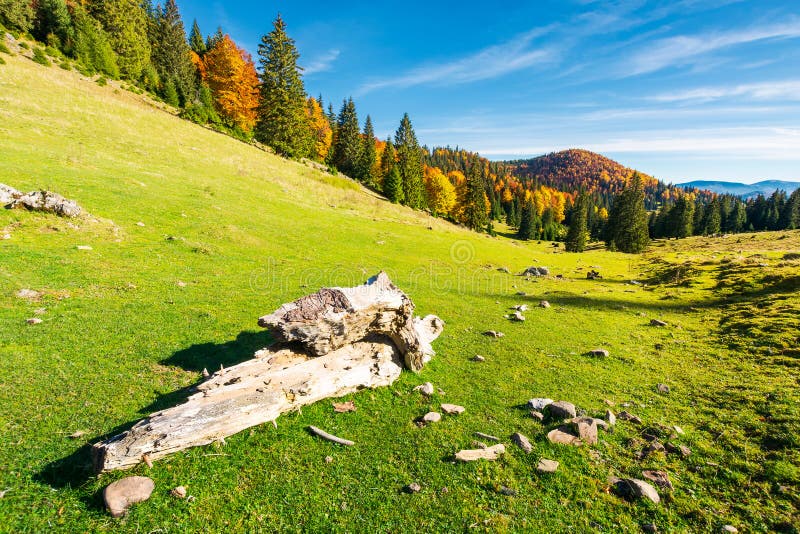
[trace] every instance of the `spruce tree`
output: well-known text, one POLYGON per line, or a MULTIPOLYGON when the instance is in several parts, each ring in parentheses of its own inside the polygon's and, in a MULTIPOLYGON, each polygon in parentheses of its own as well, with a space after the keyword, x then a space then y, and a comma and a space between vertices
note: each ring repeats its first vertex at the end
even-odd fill
POLYGON ((359 175, 359 164, 361 156, 362 143, 361 139, 360 128, 355 105, 353 99, 349 98, 343 102, 337 121, 336 138, 333 147, 334 152, 333 161, 334 166, 341 172, 353 178, 362 179, 359 175))
POLYGON ((152 62, 163 85, 163 97, 168 98, 167 92, 170 82, 176 91, 182 106, 193 97, 195 91, 195 68, 190 56, 190 48, 186 38, 184 26, 175 0, 167 0, 163 9, 156 8, 152 23, 153 29, 151 37, 152 62))
POLYGON ((669 235, 678 238, 685 238, 693 235, 694 221, 694 215, 695 207, 693 202, 689 199, 687 195, 681 195, 676 201, 670 213, 670 230, 669 235))
POLYGON ((362 146, 360 152, 360 156, 357 175, 362 182, 370 186, 374 186, 377 180, 374 171, 375 165, 377 161, 377 151, 375 141, 375 134, 370 115, 366 119, 362 140, 362 146))
POLYGON ((206 43, 205 42, 197 20, 195 19, 193 23, 191 32, 189 38, 189 45, 192 51, 194 51, 197 55, 202 57, 207 51, 206 43))
POLYGON ((108 37, 98 21, 89 15, 81 5, 74 5, 72 18, 75 30, 75 40, 73 45, 72 54, 83 66, 91 72, 101 72, 113 78, 118 78, 120 74, 116 55, 113 50, 108 37))
POLYGON ((0 0, 0 24, 7 28, 28 32, 32 29, 34 18, 34 12, 31 0, 0 0))
POLYGON ((34 28, 34 35, 38 40, 57 47, 64 51, 70 51, 74 40, 74 30, 70 14, 65 0, 39 0, 37 3, 37 10, 34 28))
POLYGON ((533 238, 534 232, 534 210, 533 201, 528 200, 523 203, 521 210, 521 214, 519 220, 519 227, 516 236, 518 239, 525 240, 529 240, 533 238))
POLYGON ((224 33, 220 25, 217 29, 213 35, 209 35, 206 40, 206 44, 205 47, 207 52, 211 51, 224 37, 224 33))
POLYGON ((399 173, 396 162, 396 152, 392 143, 391 139, 387 139, 386 144, 381 161, 381 170, 383 178, 382 190, 384 194, 391 202, 400 203, 404 201, 404 193, 402 185, 402 179, 399 173))
POLYGON ((588 196, 585 192, 581 192, 578 196, 573 210, 568 231, 565 242, 565 250, 568 252, 584 252, 588 239, 588 226, 587 222, 589 205, 589 200, 588 196))
POLYGON ((139 80, 146 68, 150 65, 151 49, 147 34, 148 20, 145 11, 137 0, 91 0, 91 14, 100 21, 109 37, 110 42, 117 56, 117 62, 122 75, 133 80, 139 80))
MULTIPOLYGON (((402 180, 405 204, 416 209, 423 209, 425 205, 425 198, 423 188, 423 176, 422 153, 409 117, 406 112, 395 135, 395 145, 398 161, 398 170, 402 180)), ((479 226, 484 227, 485 223, 479 226)))
POLYGON ((645 250, 649 242, 647 213, 644 204, 645 195, 641 176, 636 172, 629 185, 614 199, 607 226, 607 245, 610 249, 628 253, 640 253, 645 250))
POLYGON ((486 209, 486 198, 482 168, 482 164, 478 155, 473 156, 467 177, 466 188, 464 214, 463 216, 465 225, 474 230, 478 230, 484 228, 488 221, 486 209))
POLYGON ((309 123, 305 113, 306 101, 306 94, 297 61, 299 56, 293 40, 286 33, 286 25, 279 14, 273 24, 273 30, 262 38, 258 48, 259 61, 261 68, 260 103, 258 111, 258 118, 254 133, 257 140, 273 148, 278 154, 296 158, 310 156, 313 150, 313 141, 309 123))
POLYGON ((705 217, 703 231, 705 235, 715 235, 721 232, 721 222, 720 201, 718 196, 707 206, 705 217))

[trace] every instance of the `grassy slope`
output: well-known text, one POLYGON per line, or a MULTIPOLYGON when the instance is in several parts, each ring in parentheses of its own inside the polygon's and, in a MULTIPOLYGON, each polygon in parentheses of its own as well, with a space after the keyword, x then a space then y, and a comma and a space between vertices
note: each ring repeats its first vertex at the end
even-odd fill
MULTIPOLYGON (((524 244, 472 234, 374 198, 344 180, 329 177, 169 116, 134 95, 8 55, 0 69, 0 181, 21 189, 50 188, 79 201, 98 221, 84 220, 76 228, 55 217, 19 212, 0 212, 0 223, 13 237, 0 243, 0 488, 0 531, 85 530, 170 531, 239 530, 447 531, 468 529, 548 531, 635 530, 650 521, 667 530, 706 530, 728 522, 760 532, 797 522, 798 457, 797 360, 782 354, 779 366, 760 346, 731 349, 746 333, 733 329, 723 341, 717 304, 728 304, 726 288, 712 290, 734 266, 753 267, 740 258, 765 249, 769 265, 777 265, 782 250, 798 249, 800 234, 775 242, 759 236, 720 262, 730 242, 698 240, 656 248, 651 258, 672 262, 709 260, 689 286, 660 285, 652 291, 624 283, 651 268, 639 259, 598 250, 580 255, 560 254, 547 244, 524 244), (225 446, 194 449, 132 472, 90 476, 85 446, 155 410, 180 403, 203 369, 241 362, 269 341, 255 325, 256 317, 322 285, 358 283, 383 268, 412 296, 421 313, 437 313, 448 323, 434 359, 420 375, 406 373, 393 387, 353 395, 359 411, 336 416, 326 401, 229 439, 225 446), (546 443, 544 430, 519 407, 533 395, 570 400, 594 414, 604 411, 603 398, 626 403, 648 422, 683 426, 687 435, 676 440, 694 449, 689 460, 658 456, 638 463, 636 430, 623 423, 597 447, 599 455, 546 443), (664 505, 629 504, 607 493, 608 474, 639 476, 642 468, 666 468, 677 488, 664 505), (157 482, 155 495, 120 522, 108 518, 98 492, 111 481, 131 473, 147 474, 157 482), (512 446, 503 461, 456 466, 448 460, 457 449, 470 447, 474 430, 505 437, 518 430, 530 436, 536 449, 528 456, 512 446), (467 413, 421 430, 411 421, 443 401, 465 405, 467 413), (564 277, 529 282, 495 271, 498 265, 515 270, 542 263, 564 277), (554 304, 550 310, 531 309, 524 324, 509 324, 502 316, 508 306, 543 298, 554 304), (309 437, 304 428, 311 423, 357 441, 358 446, 345 450, 309 437), (563 467, 552 477, 537 477, 534 468, 540 456, 559 460, 563 467), (426 380, 447 392, 427 402, 410 390, 426 380), (186 485, 195 502, 178 502, 167 494, 176 485, 186 485), (13 297, 21 287, 46 292, 40 303, 13 297), (581 354, 597 345, 609 348, 612 358, 596 361, 581 354), (607 279, 587 282, 582 269, 597 265, 607 279), (422 483, 422 493, 411 497, 398 491, 413 480, 422 483), (659 330, 646 325, 656 315, 677 326, 659 330), (28 327, 24 320, 46 307, 42 325, 28 327), (496 341, 479 334, 490 327, 507 335, 496 341), (668 397, 654 392, 661 381, 673 389, 668 397), (519 492, 515 498, 498 493, 502 484, 519 492), (488 359, 483 365, 467 361, 478 352, 488 359), (66 437, 77 429, 88 433, 78 441, 66 437), (765 442, 776 427, 780 438, 765 442)), ((752 274, 737 271, 760 297, 784 295, 752 274)), ((791 263, 776 269, 791 292, 798 267, 791 263)))

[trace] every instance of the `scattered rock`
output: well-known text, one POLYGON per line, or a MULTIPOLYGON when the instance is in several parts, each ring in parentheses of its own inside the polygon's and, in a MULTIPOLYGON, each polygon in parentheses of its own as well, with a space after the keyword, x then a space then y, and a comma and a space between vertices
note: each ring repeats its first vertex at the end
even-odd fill
POLYGON ((135 224, 140 227, 144 227, 145 225, 145 223, 140 221, 135 224))
POLYGON ((485 358, 483 356, 479 355, 475 355, 472 359, 471 357, 471 361, 480 363, 481 362, 485 362, 485 358))
POLYGON ((12 237, 10 233, 3 233, 1 239, 6 240, 10 240, 12 237))
POLYGON ((605 404, 610 407, 614 407, 615 405, 615 403, 613 401, 606 399, 603 400, 604 404, 605 404))
POLYGON ((488 445, 485 443, 480 441, 474 440, 471 443, 472 446, 481 449, 487 449, 488 445))
POLYGON ((602 419, 583 416, 579 416, 570 421, 570 423, 576 423, 581 420, 590 420, 596 424, 598 428, 602 429, 605 431, 609 431, 610 425, 606 420, 602 419))
POLYGON ((441 421, 442 417, 440 413, 436 412, 427 412, 421 419, 422 422, 428 424, 435 423, 441 421))
POLYGON ((511 436, 511 440, 527 453, 531 453, 533 449, 532 445, 527 437, 520 433, 515 433, 511 436))
POLYGON ((660 503, 660 497, 654 487, 648 483, 637 479, 617 479, 612 482, 618 495, 628 499, 635 499, 646 498, 657 504, 660 503))
POLYGON ((541 473, 555 473, 559 465, 559 462, 553 460, 545 459, 540 459, 537 465, 537 471, 541 473))
POLYGON ((595 357, 605 358, 609 357, 610 354, 608 350, 604 349, 601 349, 597 348, 599 349, 594 349, 589 351, 588 354, 595 357))
POLYGON ((680 454, 684 458, 688 458, 691 454, 691 450, 687 447, 683 445, 677 445, 670 442, 667 442, 664 447, 667 452, 675 454, 680 454))
POLYGON ((84 251, 91 251, 94 249, 90 246, 86 245, 80 245, 76 247, 77 250, 84 251))
POLYGON ((600 273, 596 270, 592 269, 587 274, 586 278, 589 280, 602 279, 602 277, 600 273))
POLYGON ((544 300, 542 300, 541 302, 540 300, 539 307, 542 308, 547 309, 551 307, 550 303, 548 301, 544 300))
MULTIPOLYGON (((527 293, 523 291, 519 291, 515 294, 518 296, 526 296, 527 294, 527 293)), ((515 285, 514 287, 516 287, 515 285)))
POLYGON ((433 395, 434 391, 434 386, 429 382, 424 383, 424 384, 416 386, 413 391, 418 391, 424 395, 429 396, 433 395))
POLYGON ((482 334, 489 337, 500 338, 505 336, 502 332, 492 331, 494 330, 490 330, 485 332, 482 334))
POLYGON ((549 276, 550 272, 547 267, 537 267, 533 266, 526 269, 520 276, 533 276, 538 277, 545 276, 549 276))
POLYGON ((178 281, 176 285, 179 287, 183 288, 187 287, 187 283, 183 281, 178 281))
POLYGON ((39 308, 35 310, 34 309, 34 314, 37 315, 45 315, 47 310, 44 308, 39 308))
POLYGON ((527 305, 523 304, 524 305, 516 305, 511 308, 515 310, 517 311, 524 312, 528 310, 529 309, 527 305))
POLYGON ((341 403, 332 403, 335 413, 347 413, 356 411, 356 407, 353 400, 341 403))
POLYGON ((501 267, 497 269, 497 271, 502 273, 509 274, 510 272, 508 268, 506 267, 501 267))
POLYGON ((549 432, 547 435, 548 440, 552 443, 579 446, 583 444, 579 437, 571 433, 572 431, 571 427, 565 425, 549 432))
POLYGON ((465 412, 465 408, 462 406, 451 404, 441 404, 441 408, 443 412, 449 415, 459 415, 465 412))
POLYGON ((618 419, 628 421, 638 425, 642 425, 642 419, 626 411, 621 411, 617 416, 618 419))
POLYGON ((499 491, 502 495, 509 496, 516 496, 517 494, 518 493, 514 490, 504 485, 500 487, 499 491))
POLYGON ((333 457, 329 456, 326 456, 325 459, 326 464, 330 464, 334 461, 333 457))
POLYGON ((0 205, 4 205, 8 209, 22 208, 34 211, 39 211, 51 213, 64 217, 72 218, 80 216, 82 211, 78 204, 55 193, 47 191, 35 191, 25 194, 10 187, 0 184, 0 205))
POLYGON ((531 410, 530 413, 531 417, 539 422, 543 422, 544 420, 544 415, 541 411, 531 410))
POLYGON ((522 313, 518 311, 517 311, 512 314, 508 315, 508 318, 513 321, 518 322, 523 322, 526 320, 522 313))
POLYGON ((495 460, 500 456, 505 453, 505 448, 503 444, 498 444, 484 449, 468 450, 463 450, 456 453, 455 458, 456 460, 464 462, 475 461, 483 459, 488 460, 495 460))
POLYGON ((533 398, 528 401, 527 405, 529 409, 541 411, 547 406, 555 402, 551 399, 545 398, 533 398))
POLYGON ((414 494, 420 492, 422 488, 421 488, 420 484, 419 484, 415 482, 404 487, 404 492, 408 493, 409 494, 414 494))
POLYGON ((683 429, 679 426, 676 425, 672 427, 676 433, 680 435, 684 435, 685 433, 683 429))
POLYGON ((78 439, 86 435, 86 431, 80 431, 80 430, 74 432, 68 436, 71 439, 78 439))
POLYGON ((646 470, 642 472, 642 476, 646 479, 654 483, 658 487, 672 491, 674 488, 669 478, 668 473, 663 471, 651 470, 646 470))
POLYGON ((616 417, 614 413, 610 410, 607 409, 605 413, 605 420, 607 421, 609 426, 614 426, 616 423, 616 417))
POLYGON ((174 497, 181 499, 185 499, 187 495, 187 489, 183 486, 178 486, 176 487, 170 491, 170 494, 174 497))
POLYGON ((644 459, 651 455, 651 454, 659 452, 664 453, 666 449, 664 445, 662 445, 659 441, 655 440, 648 445, 644 448, 639 456, 640 459, 644 459))
POLYGON ((104 489, 103 496, 106 506, 113 517, 117 518, 124 516, 131 505, 138 503, 143 502, 149 499, 154 489, 155 485, 153 480, 147 477, 134 476, 124 478, 112 483, 104 489))
POLYGON ((662 327, 666 327, 668 324, 664 321, 657 319, 653 319, 649 322, 651 326, 662 327))
POLYGON ((650 534, 656 534, 659 532, 657 526, 651 523, 641 524, 642 530, 644 532, 650 534))
POLYGON ((16 297, 18 298, 30 300, 38 300, 42 297, 42 293, 34 290, 28 289, 21 289, 16 292, 16 297))
POLYGON ((576 409, 573 404, 565 401, 559 401, 548 404, 544 409, 546 414, 551 418, 557 420, 571 419, 576 417, 576 409))
POLYGON ((43 322, 42 319, 38 318, 30 318, 26 320, 26 323, 29 325, 37 325, 42 323, 43 322))
POLYGON ((594 419, 590 418, 575 418, 570 422, 573 428, 582 442, 591 445, 597 444, 598 440, 598 434, 597 425, 594 419))
POLYGON ((733 534, 738 533, 738 529, 735 527, 731 525, 724 525, 721 530, 722 532, 729 533, 733 534))
POLYGON ((670 392, 670 387, 667 385, 662 383, 657 385, 657 391, 662 394, 669 394, 670 392))

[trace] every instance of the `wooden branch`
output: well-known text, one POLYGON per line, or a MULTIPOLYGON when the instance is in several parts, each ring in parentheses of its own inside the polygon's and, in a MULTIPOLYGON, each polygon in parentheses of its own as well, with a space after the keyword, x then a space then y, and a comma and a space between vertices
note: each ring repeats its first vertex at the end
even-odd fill
POLYGON ((337 437, 322 430, 312 425, 307 428, 314 434, 322 438, 332 442, 346 446, 353 446, 355 443, 352 441, 337 437))

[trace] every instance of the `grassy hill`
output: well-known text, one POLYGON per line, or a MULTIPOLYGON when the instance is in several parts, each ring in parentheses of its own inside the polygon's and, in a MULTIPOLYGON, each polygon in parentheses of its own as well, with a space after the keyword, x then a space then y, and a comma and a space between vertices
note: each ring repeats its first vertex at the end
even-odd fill
POLYGON ((346 179, 333 177, 175 118, 149 101, 111 84, 103 87, 72 72, 5 55, 0 70, 0 181, 22 190, 48 188, 78 201, 92 216, 76 223, 48 215, 0 210, 0 272, 0 513, 0 531, 11 532, 382 531, 639 531, 643 524, 656 524, 660 531, 716 531, 725 523, 750 531, 791 531, 798 522, 800 407, 797 327, 800 262, 785 253, 800 249, 800 232, 663 242, 643 258, 596 249, 580 255, 567 254, 547 243, 523 243, 476 234, 380 200, 346 179), (91 474, 87 445, 127 427, 149 413, 182 402, 203 371, 245 360, 270 340, 256 325, 256 317, 323 285, 356 285, 383 268, 410 295, 421 313, 437 313, 447 324, 435 357, 418 376, 407 372, 392 387, 350 395, 359 410, 337 415, 326 401, 230 438, 225 445, 196 448, 126 473, 91 474), (527 415, 526 400, 539 396, 572 401, 591 414, 603 414, 607 400, 642 417, 650 432, 679 425, 686 433, 670 439, 693 450, 688 459, 658 453, 639 461, 643 430, 623 421, 592 450, 549 444, 547 429, 527 415), (109 482, 130 474, 146 474, 157 482, 153 497, 120 521, 109 518, 99 493, 109 482), (676 488, 660 505, 627 502, 609 492, 609 475, 638 477, 650 468, 667 470, 676 488), (476 430, 502 437, 509 451, 498 463, 454 464, 456 450, 471 447, 476 430), (412 421, 443 401, 464 405, 467 412, 422 429, 412 421), (347 450, 308 435, 309 423, 357 442, 347 450), (503 266, 516 273, 531 265, 548 265, 553 276, 529 281, 496 270, 503 266), (503 316, 511 305, 532 305, 525 323, 509 323, 503 316), (526 455, 507 439, 517 430, 531 438, 535 451, 526 455), (542 456, 562 463, 555 475, 542 477, 534 468, 542 456), (426 400, 411 389, 426 380, 445 391, 426 400), (184 484, 194 501, 177 501, 168 490, 184 484), (610 350, 609 359, 592 359, 583 353, 600 346, 610 350), (17 298, 20 288, 41 292, 40 300, 17 298), (400 490, 411 482, 421 483, 422 492, 409 496, 400 490), (590 265, 602 272, 604 280, 585 280, 590 265), (491 340, 480 333, 491 328, 507 336, 491 340), (668 328, 649 327, 651 317, 665 320, 668 328), (482 365, 469 361, 476 353, 487 357, 482 365), (549 310, 535 307, 542 298, 553 304, 549 310), (660 382, 671 387, 668 396, 657 392, 660 382), (26 325, 38 311, 43 324, 26 325))

